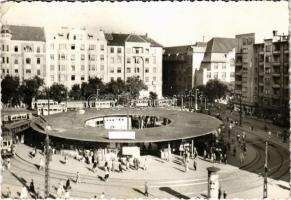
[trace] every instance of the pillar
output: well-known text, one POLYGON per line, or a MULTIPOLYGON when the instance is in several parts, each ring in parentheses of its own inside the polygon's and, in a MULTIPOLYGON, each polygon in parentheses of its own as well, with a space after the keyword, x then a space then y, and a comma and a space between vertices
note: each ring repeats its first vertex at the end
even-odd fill
POLYGON ((217 199, 218 198, 219 182, 219 178, 218 171, 221 169, 214 167, 209 167, 207 168, 208 174, 208 198, 213 198, 217 199))

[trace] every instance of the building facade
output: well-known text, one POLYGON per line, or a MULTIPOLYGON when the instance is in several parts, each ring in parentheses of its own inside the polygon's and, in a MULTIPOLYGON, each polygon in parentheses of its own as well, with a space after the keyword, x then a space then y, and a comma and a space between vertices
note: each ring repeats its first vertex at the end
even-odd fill
POLYGON ((105 33, 101 30, 91 30, 83 28, 73 28, 63 27, 58 30, 43 30, 45 28, 24 26, 2 26, 0 42, 1 50, 1 77, 3 78, 7 75, 18 76, 21 81, 37 76, 43 78, 46 86, 50 86, 54 83, 59 83, 65 85, 69 91, 74 84, 81 84, 88 81, 90 77, 96 77, 101 78, 104 83, 114 80, 120 79, 126 81, 128 77, 137 76, 148 86, 148 90, 141 93, 141 96, 148 96, 150 91, 157 93, 158 97, 162 98, 162 61, 163 47, 146 35, 105 33))
POLYGON ((234 98, 235 106, 239 108, 241 106, 245 113, 253 114, 255 107, 255 89, 257 89, 255 86, 255 80, 257 81, 255 77, 254 56, 254 49, 253 51, 255 40, 255 36, 254 32, 249 34, 244 34, 236 35, 235 60, 235 96, 234 98))
POLYGON ((46 58, 45 37, 45 33, 43 28, 39 27, 21 26, 3 25, 1 29, 0 43, 1 67, 1 79, 8 75, 13 76, 19 77, 20 83, 24 80, 32 78, 35 76, 38 76, 43 79, 46 75, 46 58))
POLYGON ((196 86, 196 72, 200 67, 201 62, 203 59, 206 47, 206 43, 202 42, 197 42, 196 44, 183 46, 168 47, 164 49, 163 62, 163 91, 164 95, 173 96, 171 95, 184 93, 184 91, 190 90, 196 86))
POLYGON ((277 35, 277 31, 273 31, 273 39, 265 39, 263 43, 259 43, 254 45, 254 49, 255 83, 255 90, 256 108, 259 114, 260 114, 271 119, 277 118, 283 120, 288 118, 289 109, 288 105, 289 99, 289 45, 288 41, 289 37, 285 35, 277 35))
POLYGON ((217 79, 225 83, 231 87, 229 88, 234 88, 235 74, 235 51, 236 39, 232 38, 219 38, 215 37, 208 41, 205 53, 199 69, 196 73, 196 85, 205 85, 211 79, 217 79))

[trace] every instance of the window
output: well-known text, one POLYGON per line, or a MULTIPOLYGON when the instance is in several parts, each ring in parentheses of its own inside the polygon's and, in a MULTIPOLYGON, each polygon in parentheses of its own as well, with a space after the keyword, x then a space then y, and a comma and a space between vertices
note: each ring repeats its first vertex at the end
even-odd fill
POLYGON ((37 58, 37 64, 40 64, 40 58, 37 58))
POLYGON ((149 64, 149 58, 145 58, 145 64, 149 64))
POLYGON ((218 77, 218 72, 214 72, 214 79, 217 79, 218 77))
POLYGON ((83 54, 81 54, 81 60, 85 60, 85 55, 83 54))
POLYGON ((37 49, 37 53, 40 53, 40 47, 38 45, 37 49))
POLYGON ((104 47, 103 43, 100 47, 100 50, 103 51, 104 51, 104 47))
POLYGON ((226 77, 226 72, 222 72, 222 79, 225 79, 226 77))
POLYGON ((230 72, 230 77, 233 78, 235 77, 235 73, 234 72, 230 72))
POLYGON ((117 53, 121 53, 121 51, 122 53, 121 48, 117 48, 117 53))
POLYGON ((54 43, 51 43, 50 45, 50 49, 53 50, 54 48, 54 43))
POLYGON ((137 67, 135 67, 135 73, 139 73, 139 68, 137 67))
POLYGON ((271 52, 271 45, 266 45, 265 48, 266 52, 271 52))
POLYGON ((145 77, 145 82, 149 82, 149 77, 145 77))
POLYGON ((270 68, 266 68, 266 69, 265 73, 268 74, 272 73, 271 72, 271 69, 270 68))
POLYGON ((50 59, 53 60, 54 60, 54 54, 50 54, 50 59))
POLYGON ((110 63, 114 63, 114 57, 110 57, 110 63))
POLYGON ((7 73, 9 74, 9 69, 7 69, 7 73))
POLYGON ((66 44, 59 44, 59 49, 62 50, 66 49, 66 44))
POLYGON ((54 65, 50 65, 50 71, 54 71, 54 65))
POLYGON ((2 63, 5 63, 5 57, 2 57, 2 63))
POLYGON ((89 50, 95 50, 96 46, 91 44, 90 46, 89 44, 89 50))
POLYGON ((15 73, 18 73, 18 69, 15 69, 15 73))
POLYGON ((5 46, 6 45, 2 44, 2 51, 5 51, 5 46))
POLYGON ((118 67, 117 69, 117 73, 121 73, 121 67, 118 67))
POLYGON ((31 64, 31 59, 30 58, 26 58, 26 64, 31 64))
POLYGON ((156 67, 153 68, 153 73, 156 73, 156 67))
POLYGON ((100 68, 101 71, 104 71, 104 65, 101 65, 100 68))
POLYGON ((114 77, 112 77, 110 78, 111 82, 114 81, 114 77))
POLYGON ((95 71, 96 67, 95 69, 95 65, 91 65, 91 70, 94 71, 95 71))
POLYGON ((156 76, 153 76, 153 80, 155 83, 156 79, 156 76))
POLYGON ((71 70, 74 71, 75 71, 75 65, 71 65, 71 70))
POLYGON ((5 46, 7 47, 7 52, 9 52, 9 45, 5 46))
POLYGON ((54 82, 54 75, 49 76, 51 77, 51 82, 54 82))
POLYGON ((222 63, 222 69, 226 69, 226 63, 222 63))
POLYGON ((85 50, 85 45, 83 44, 81 44, 80 50, 85 50))
POLYGON ((85 80, 85 76, 82 75, 81 77, 81 81, 84 81, 85 80))
POLYGON ((127 63, 130 64, 131 62, 131 58, 129 57, 127 57, 127 63))
POLYGON ((103 62, 104 62, 104 55, 100 55, 100 61, 103 62))
POLYGON ((128 53, 126 54, 130 54, 131 52, 131 48, 127 48, 126 52, 128 53))
POLYGON ((149 54, 149 48, 146 48, 145 51, 146 54, 149 54))
POLYGON ((61 60, 66 60, 66 58, 65 54, 62 54, 61 56, 61 60))
POLYGON ((26 69, 26 73, 31 73, 31 70, 30 69, 26 69))
POLYGON ((75 39, 77 38, 75 34, 73 37, 73 40, 77 40, 75 39))
POLYGON ((81 71, 85 71, 85 65, 81 65, 81 71))
POLYGON ((37 69, 37 75, 39 76, 41 74, 40 69, 37 69))
POLYGON ((131 68, 127 67, 126 71, 127 73, 131 73, 131 68))
POLYGON ((270 94, 270 90, 268 89, 266 89, 265 92, 265 94, 268 94, 266 95, 270 94))
POLYGON ((211 77, 211 72, 207 72, 206 76, 209 80, 211 77))
POLYGON ((214 63, 214 69, 218 69, 218 63, 214 63))
POLYGON ((15 59, 14 62, 15 65, 19 64, 18 63, 18 59, 15 59))
POLYGON ((6 63, 9 64, 9 57, 6 58, 6 63))
POLYGON ((71 44, 71 50, 75 50, 75 44, 71 44))
POLYGON ((110 53, 114 53, 114 48, 112 46, 110 49, 110 53))
POLYGON ((71 54, 71 61, 75 61, 75 54, 71 54))
POLYGON ((140 58, 135 57, 134 60, 135 60, 135 64, 139 64, 140 62, 140 58))
POLYGON ((118 56, 117 59, 117 63, 121 63, 121 56, 118 56))
POLYGON ((66 71, 66 69, 65 65, 61 65, 61 71, 66 71))
POLYGON ((27 46, 25 47, 24 48, 24 52, 29 52, 27 53, 32 52, 32 48, 28 46, 27 46))
POLYGON ((109 71, 110 73, 114 73, 114 68, 112 66, 109 71))
POLYGON ((153 56, 153 64, 156 64, 156 56, 153 56))
POLYGON ((149 73, 149 68, 145 68, 145 73, 149 73))
POLYGON ((18 46, 15 46, 14 48, 14 52, 18 52, 18 46))
POLYGON ((75 75, 71 75, 71 80, 74 81, 75 79, 75 75))
POLYGON ((94 61, 95 61, 95 55, 93 54, 91 55, 89 55, 89 60, 94 61))

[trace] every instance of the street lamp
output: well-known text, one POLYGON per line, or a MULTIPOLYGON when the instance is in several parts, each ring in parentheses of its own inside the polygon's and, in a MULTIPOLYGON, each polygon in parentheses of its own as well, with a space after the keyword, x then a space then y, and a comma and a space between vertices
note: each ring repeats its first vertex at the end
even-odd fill
POLYGON ((271 131, 268 131, 268 134, 267 139, 265 143, 266 147, 265 145, 265 159, 264 172, 265 170, 264 177, 264 183, 263 194, 263 198, 267 198, 268 194, 267 189, 268 179, 267 181, 268 173, 268 159, 267 161, 268 157, 268 143, 271 137, 271 131))
POLYGON ((195 92, 195 110, 197 111, 198 110, 197 99, 198 94, 199 90, 200 89, 196 89, 195 92))

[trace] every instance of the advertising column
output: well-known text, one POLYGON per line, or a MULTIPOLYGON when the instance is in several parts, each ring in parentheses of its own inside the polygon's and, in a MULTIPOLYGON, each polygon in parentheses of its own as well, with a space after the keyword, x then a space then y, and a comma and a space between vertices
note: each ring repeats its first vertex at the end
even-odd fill
POLYGON ((217 199, 218 198, 219 182, 219 177, 217 172, 221 169, 214 167, 209 167, 207 168, 208 174, 208 198, 213 198, 217 199))

